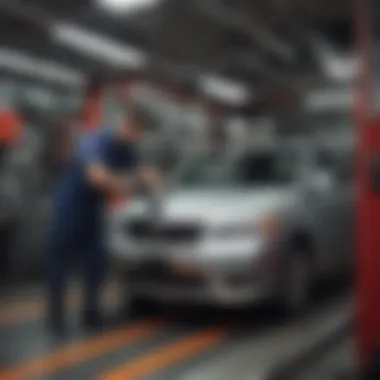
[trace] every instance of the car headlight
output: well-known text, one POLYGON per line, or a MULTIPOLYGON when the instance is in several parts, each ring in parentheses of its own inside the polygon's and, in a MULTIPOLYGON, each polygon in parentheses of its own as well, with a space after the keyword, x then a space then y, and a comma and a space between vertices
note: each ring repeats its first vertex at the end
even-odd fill
POLYGON ((225 238, 244 237, 251 235, 254 233, 255 227, 253 223, 252 224, 248 223, 229 223, 224 225, 220 225, 212 229, 211 233, 213 236, 217 236, 221 238, 225 238))
POLYGON ((278 220, 275 216, 271 215, 264 215, 257 220, 251 222, 233 223, 229 223, 215 227, 211 231, 212 236, 217 236, 221 238, 233 238, 255 236, 269 236, 275 234, 278 228, 278 220))
POLYGON ((274 215, 266 214, 268 215, 263 215, 258 221, 257 225, 258 233, 263 236, 269 236, 273 235, 277 232, 278 228, 278 217, 274 215))

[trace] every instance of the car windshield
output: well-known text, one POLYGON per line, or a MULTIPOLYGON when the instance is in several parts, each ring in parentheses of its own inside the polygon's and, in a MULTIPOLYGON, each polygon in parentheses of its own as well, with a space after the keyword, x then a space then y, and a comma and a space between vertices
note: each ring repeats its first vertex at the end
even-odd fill
POLYGON ((281 156, 278 152, 272 151, 267 151, 263 152, 247 153, 235 159, 229 158, 222 158, 217 156, 209 157, 201 157, 190 162, 178 175, 176 183, 181 186, 260 186, 286 184, 292 182, 295 177, 295 166, 281 156))

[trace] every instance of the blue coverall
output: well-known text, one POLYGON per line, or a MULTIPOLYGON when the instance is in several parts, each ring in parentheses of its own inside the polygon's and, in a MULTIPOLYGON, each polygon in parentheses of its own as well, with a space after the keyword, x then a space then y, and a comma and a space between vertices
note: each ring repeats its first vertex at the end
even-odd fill
POLYGON ((121 142, 116 139, 112 130, 103 128, 82 138, 77 147, 72 158, 59 181, 53 201, 53 209, 49 237, 49 258, 48 268, 50 301, 51 313, 58 317, 63 313, 68 262, 71 253, 80 251, 83 255, 83 260, 85 303, 84 312, 99 312, 98 306, 99 293, 106 271, 107 262, 103 244, 103 219, 105 194, 86 181, 85 174, 85 168, 92 163, 101 163, 113 171, 127 171, 137 166, 138 156, 132 143, 121 142))

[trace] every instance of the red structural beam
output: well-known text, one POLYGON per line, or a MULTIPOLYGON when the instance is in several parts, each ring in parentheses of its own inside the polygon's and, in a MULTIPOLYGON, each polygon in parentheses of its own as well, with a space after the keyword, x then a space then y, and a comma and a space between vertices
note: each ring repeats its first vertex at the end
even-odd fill
POLYGON ((372 180, 374 163, 380 155, 380 117, 374 114, 373 103, 373 93, 372 84, 374 80, 372 66, 372 30, 374 26, 371 17, 372 0, 355 0, 354 16, 355 20, 356 42, 357 53, 360 61, 359 72, 356 82, 356 102, 354 112, 355 119, 357 126, 357 237, 357 258, 356 262, 357 278, 357 313, 356 317, 357 327, 357 344, 361 367, 365 367, 380 347, 380 304, 379 299, 380 285, 380 193, 374 188, 372 180))

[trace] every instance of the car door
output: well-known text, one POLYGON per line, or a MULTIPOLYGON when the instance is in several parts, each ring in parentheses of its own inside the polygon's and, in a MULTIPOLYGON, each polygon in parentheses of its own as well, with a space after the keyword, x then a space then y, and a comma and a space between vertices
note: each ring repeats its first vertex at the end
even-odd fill
POLYGON ((312 172, 317 176, 316 181, 320 180, 322 184, 314 183, 315 188, 310 197, 308 205, 309 212, 315 228, 318 248, 318 258, 322 268, 323 272, 330 272, 335 270, 340 263, 341 259, 341 234, 342 229, 340 225, 342 217, 341 215, 342 209, 341 187, 337 178, 336 170, 337 164, 337 158, 335 152, 326 147, 320 146, 315 149, 312 172))
POLYGON ((326 251, 324 254, 328 256, 326 261, 331 265, 331 270, 339 270, 344 268, 347 264, 353 248, 353 184, 351 176, 352 170, 350 163, 350 152, 345 148, 341 148, 335 147, 334 149, 326 148, 325 154, 329 155, 329 163, 325 167, 332 179, 330 190, 322 194, 325 198, 320 204, 324 206, 320 211, 323 237, 326 241, 326 251))
POLYGON ((353 177, 353 166, 354 156, 351 149, 345 149, 340 152, 338 159, 337 173, 337 187, 338 193, 337 200, 337 234, 339 259, 339 265, 345 267, 352 264, 354 252, 354 226, 355 212, 354 207, 355 191, 353 177))

